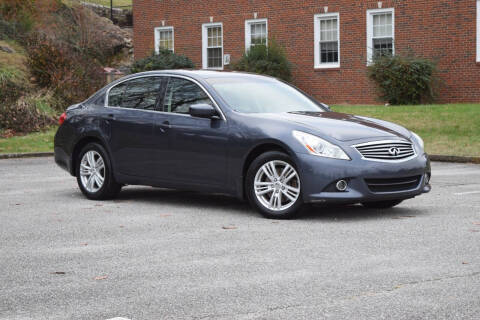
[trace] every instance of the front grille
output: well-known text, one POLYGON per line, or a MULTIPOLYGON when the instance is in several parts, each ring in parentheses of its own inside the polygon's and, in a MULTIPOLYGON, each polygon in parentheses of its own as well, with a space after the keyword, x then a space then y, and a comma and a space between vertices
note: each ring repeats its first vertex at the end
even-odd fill
POLYGON ((354 146, 360 153, 363 157, 363 158, 372 160, 383 161, 401 160, 409 158, 416 155, 413 146, 410 142, 402 141, 378 141, 354 146))
POLYGON ((377 193, 386 192, 393 192, 406 191, 414 189, 418 187, 421 180, 421 176, 414 176, 410 177, 399 178, 381 179, 364 179, 367 185, 371 192, 377 193))

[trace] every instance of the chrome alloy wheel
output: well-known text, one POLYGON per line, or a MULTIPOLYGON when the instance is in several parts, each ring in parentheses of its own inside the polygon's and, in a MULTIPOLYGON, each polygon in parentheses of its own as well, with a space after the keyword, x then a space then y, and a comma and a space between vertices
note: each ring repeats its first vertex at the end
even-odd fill
POLYGON ((99 191, 102 187, 104 183, 105 179, 105 166, 104 161, 101 155, 96 151, 91 150, 85 153, 81 159, 80 168, 80 173, 81 181, 83 186, 88 192, 93 193, 99 191))
POLYGON ((291 165, 286 162, 278 160, 274 160, 266 163, 258 169, 254 181, 255 194, 259 202, 268 209, 274 211, 280 211, 285 210, 292 206, 297 200, 300 194, 300 179, 296 170, 291 165))

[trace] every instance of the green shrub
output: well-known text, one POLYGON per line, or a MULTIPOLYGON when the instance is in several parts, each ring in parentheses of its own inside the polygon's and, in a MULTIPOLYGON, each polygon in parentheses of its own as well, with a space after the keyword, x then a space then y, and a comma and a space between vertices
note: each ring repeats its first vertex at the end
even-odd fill
POLYGON ((195 67, 192 61, 187 57, 183 55, 179 55, 163 48, 157 55, 155 53, 148 57, 137 61, 132 65, 131 70, 132 73, 136 73, 140 72, 156 70, 183 69, 191 69, 195 67))
POLYGON ((292 65, 288 60, 284 50, 273 40, 269 40, 269 44, 267 48, 265 45, 258 45, 254 46, 245 53, 240 60, 233 64, 232 68, 237 71, 241 71, 250 72, 272 76, 288 81, 292 81, 292 71, 291 73, 292 65))
POLYGON ((381 95, 384 100, 393 105, 400 105, 419 104, 423 102, 432 102, 434 98, 434 88, 437 82, 435 74, 436 66, 434 62, 426 59, 412 56, 388 55, 376 57, 373 62, 368 68, 369 77, 376 82, 381 92, 381 95))

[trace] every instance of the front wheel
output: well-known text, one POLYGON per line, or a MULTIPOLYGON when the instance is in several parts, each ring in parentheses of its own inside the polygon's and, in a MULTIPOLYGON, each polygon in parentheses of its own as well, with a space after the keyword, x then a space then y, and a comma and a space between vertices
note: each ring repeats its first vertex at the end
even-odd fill
POLYGON ((79 187, 84 195, 91 200, 102 200, 111 199, 117 196, 121 189, 121 185, 117 183, 114 179, 109 157, 103 146, 97 143, 89 143, 82 149, 76 162, 76 174, 79 187))
POLYGON ((293 162, 287 154, 281 152, 273 151, 261 155, 253 161, 247 173, 246 182, 246 193, 250 204, 260 212, 264 217, 274 219, 287 219, 295 217, 300 210, 303 204, 300 177, 293 162))
POLYGON ((401 203, 404 200, 389 200, 389 201, 369 202, 362 203, 363 206, 367 208, 386 209, 394 207, 401 203))

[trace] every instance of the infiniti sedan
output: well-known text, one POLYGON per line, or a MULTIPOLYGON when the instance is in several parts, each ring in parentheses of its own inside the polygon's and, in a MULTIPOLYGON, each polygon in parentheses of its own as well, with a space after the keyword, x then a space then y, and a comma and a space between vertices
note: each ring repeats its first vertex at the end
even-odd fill
POLYGON ((110 84, 82 103, 69 107, 60 119, 60 126, 55 137, 55 162, 77 179, 80 190, 88 199, 101 200, 115 198, 124 185, 141 185, 215 193, 223 193, 245 199, 264 216, 270 218, 290 218, 295 216, 305 203, 360 203, 367 207, 390 208, 406 200, 430 191, 430 165, 421 137, 398 125, 375 119, 333 112, 326 106, 294 87, 277 79, 251 74, 207 71, 175 71, 149 72, 131 75, 110 84))

